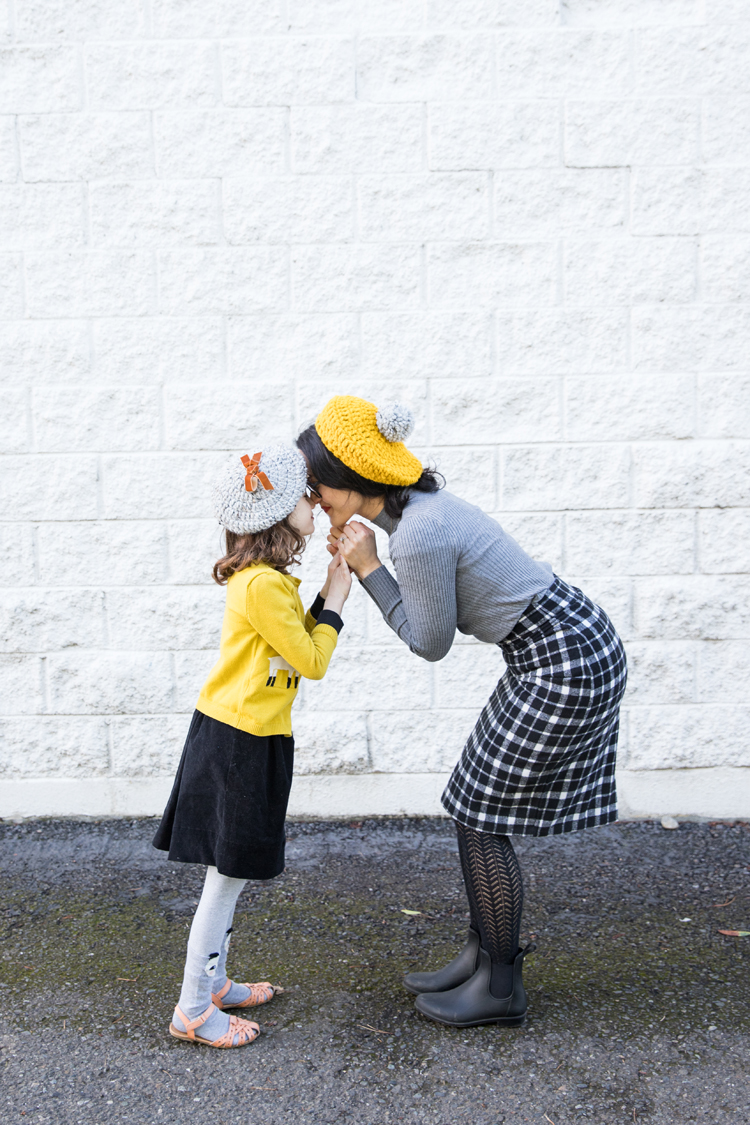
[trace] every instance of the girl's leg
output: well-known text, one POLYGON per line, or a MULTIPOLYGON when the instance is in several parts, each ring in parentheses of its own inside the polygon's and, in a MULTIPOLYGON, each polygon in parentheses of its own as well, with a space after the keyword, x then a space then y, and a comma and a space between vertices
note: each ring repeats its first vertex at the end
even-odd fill
MULTIPOLYGON (((214 995, 220 992, 227 982, 226 964, 233 927, 233 921, 236 904, 236 899, 232 904, 228 915, 225 921, 225 931, 222 937, 220 955, 211 989, 214 995)), ((229 989, 221 998, 221 1002, 224 1008, 242 1006, 251 996, 251 990, 242 983, 232 981, 229 989)))
MULTIPOLYGON (((225 930, 222 936, 220 955, 212 985, 212 991, 215 995, 225 985, 227 978, 226 965, 233 927, 234 914, 236 906, 236 902, 232 905, 225 922, 225 930)), ((229 996, 233 999, 235 998, 230 990, 229 996)))
MULTIPOLYGON (((208 1008, 228 926, 227 919, 232 917, 237 899, 246 881, 221 875, 215 867, 208 867, 203 891, 191 926, 182 988, 178 1006, 189 1020, 196 1019, 208 1008)), ((200 1036, 213 1041, 229 1030, 229 1015, 217 1009, 201 1027, 200 1036)), ((179 1030, 185 1030, 176 1012, 173 1021, 179 1030)))
POLYGON ((477 831, 457 823, 459 852, 471 913, 471 924, 480 934, 482 948, 488 953, 492 964, 490 991, 495 998, 507 997, 513 991, 513 964, 519 949, 520 924, 523 901, 523 885, 521 871, 510 837, 477 831))

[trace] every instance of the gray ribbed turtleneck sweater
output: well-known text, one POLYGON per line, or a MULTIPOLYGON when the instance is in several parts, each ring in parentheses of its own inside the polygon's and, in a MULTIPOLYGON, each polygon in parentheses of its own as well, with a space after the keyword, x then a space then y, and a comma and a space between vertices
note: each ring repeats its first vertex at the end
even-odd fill
POLYGON ((383 513, 373 522, 389 534, 389 550, 398 580, 383 566, 371 573, 362 584, 388 624, 411 651, 429 661, 440 661, 452 646, 456 629, 488 643, 498 643, 508 635, 534 596, 549 587, 554 577, 550 565, 533 561, 501 526, 478 508, 443 490, 435 493, 413 492, 400 520, 392 520, 383 513))

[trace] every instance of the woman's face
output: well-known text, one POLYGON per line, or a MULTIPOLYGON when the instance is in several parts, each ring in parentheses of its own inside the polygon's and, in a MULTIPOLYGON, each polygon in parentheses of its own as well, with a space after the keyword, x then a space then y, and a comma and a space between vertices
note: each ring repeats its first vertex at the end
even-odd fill
POLYGON ((334 527, 342 527, 355 515, 361 512, 365 498, 358 493, 353 491, 335 489, 323 484, 310 480, 309 485, 314 494, 309 498, 313 504, 318 502, 334 527))
POLYGON ((288 518, 290 523, 294 529, 304 536, 310 536, 315 530, 313 510, 314 506, 313 500, 304 495, 298 502, 296 506, 288 518))

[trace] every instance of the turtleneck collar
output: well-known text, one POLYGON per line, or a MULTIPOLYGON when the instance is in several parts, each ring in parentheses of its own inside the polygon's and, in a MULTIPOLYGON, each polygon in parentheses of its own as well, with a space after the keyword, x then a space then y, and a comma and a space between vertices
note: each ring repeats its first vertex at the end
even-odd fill
POLYGON ((371 522, 379 528, 387 532, 389 536, 395 532, 400 522, 400 518, 394 519, 387 515, 384 510, 371 522))

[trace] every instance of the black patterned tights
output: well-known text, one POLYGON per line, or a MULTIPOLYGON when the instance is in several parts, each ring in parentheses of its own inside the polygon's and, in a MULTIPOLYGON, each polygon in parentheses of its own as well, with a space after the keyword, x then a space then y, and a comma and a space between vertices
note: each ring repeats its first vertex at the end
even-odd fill
POLYGON ((479 932, 482 948, 489 954, 492 964, 491 993, 498 997, 509 995, 512 988, 512 965, 519 948, 520 925, 523 901, 523 885, 521 871, 510 837, 478 831, 456 823, 460 859, 469 902, 472 927, 479 932))

